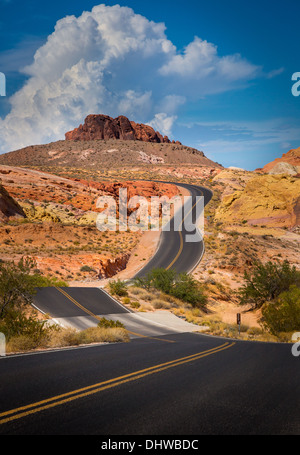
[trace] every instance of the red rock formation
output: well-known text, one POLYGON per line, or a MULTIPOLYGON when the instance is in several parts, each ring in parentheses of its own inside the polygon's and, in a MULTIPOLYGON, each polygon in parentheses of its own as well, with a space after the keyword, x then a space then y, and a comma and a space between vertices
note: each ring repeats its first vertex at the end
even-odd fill
POLYGON ((22 209, 17 203, 9 194, 1 184, 0 187, 0 222, 4 222, 8 220, 10 218, 17 218, 21 217, 25 218, 25 215, 22 209))
POLYGON ((99 276, 100 279, 105 278, 110 278, 126 268, 130 257, 130 253, 128 253, 114 259, 114 260, 110 259, 102 260, 100 261, 99 276))
MULTIPOLYGON (((65 134, 65 139, 75 141, 104 140, 114 139, 119 140, 134 140, 146 142, 163 143, 169 143, 171 142, 167 136, 163 136, 148 125, 138 124, 130 120, 124 116, 120 116, 115 119, 105 115, 90 115, 86 117, 84 124, 65 134)), ((181 143, 177 141, 171 141, 174 143, 181 145, 181 143)))
POLYGON ((282 163, 287 163, 293 166, 300 167, 300 148, 296 148, 298 149, 293 149, 288 152, 285 154, 283 154, 282 158, 278 158, 271 162, 267 164, 262 168, 256 169, 256 172, 261 173, 267 173, 271 171, 277 164, 282 163))

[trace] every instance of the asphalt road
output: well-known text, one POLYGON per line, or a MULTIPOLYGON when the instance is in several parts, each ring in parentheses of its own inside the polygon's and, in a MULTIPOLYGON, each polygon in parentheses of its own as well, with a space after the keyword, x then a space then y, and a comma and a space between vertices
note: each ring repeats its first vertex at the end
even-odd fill
POLYGON ((204 187, 180 183, 176 185, 186 188, 190 192, 192 200, 192 212, 188 209, 183 211, 184 223, 179 225, 179 229, 174 228, 174 220, 171 220, 170 229, 162 232, 159 247, 156 253, 153 257, 140 272, 136 274, 136 277, 141 277, 145 275, 154 268, 174 269, 178 272, 191 272, 197 265, 203 256, 204 250, 204 242, 198 234, 196 241, 191 242, 190 238, 196 231, 195 229, 189 230, 196 221, 197 204, 200 204, 196 197, 204 197, 204 205, 208 204, 214 194, 210 190, 204 187))
POLYGON ((122 322, 129 332, 131 339, 143 337, 155 337, 198 330, 202 328, 185 322, 171 314, 161 316, 139 313, 135 313, 124 306, 109 295, 104 290, 96 288, 41 288, 34 299, 36 308, 45 313, 50 314, 55 323, 67 327, 72 327, 81 330, 91 327, 96 326, 103 317, 107 319, 122 322))
POLYGON ((299 399, 300 395, 300 379, 299 358, 292 357, 290 345, 234 341, 195 334, 170 335, 174 343, 145 338, 134 340, 127 344, 117 344, 14 357, 0 358, 1 393, 0 435, 159 435, 166 436, 195 435, 300 435, 299 399))

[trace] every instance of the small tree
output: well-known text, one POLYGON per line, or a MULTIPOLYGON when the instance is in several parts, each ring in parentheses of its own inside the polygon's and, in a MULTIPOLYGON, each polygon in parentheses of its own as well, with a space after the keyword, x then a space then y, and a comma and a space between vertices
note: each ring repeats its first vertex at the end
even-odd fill
POLYGON ((35 292, 35 280, 30 276, 30 272, 35 268, 35 263, 32 259, 21 259, 17 265, 12 262, 2 262, 0 265, 0 319, 10 307, 19 308, 25 304, 29 304, 32 303, 32 297, 35 292))
POLYGON ((6 312, 11 309, 21 309, 25 306, 33 303, 33 296, 36 294, 37 288, 51 286, 66 286, 66 283, 50 278, 42 276, 36 267, 36 262, 31 258, 23 258, 16 264, 13 262, 0 262, 0 318, 4 317, 6 312))
POLYGON ((280 264, 269 261, 265 265, 260 262, 256 263, 251 273, 245 272, 245 283, 240 290, 240 304, 250 303, 254 309, 260 308, 265 302, 274 300, 283 292, 288 290, 293 285, 300 286, 300 273, 296 268, 291 266, 287 260, 280 264))

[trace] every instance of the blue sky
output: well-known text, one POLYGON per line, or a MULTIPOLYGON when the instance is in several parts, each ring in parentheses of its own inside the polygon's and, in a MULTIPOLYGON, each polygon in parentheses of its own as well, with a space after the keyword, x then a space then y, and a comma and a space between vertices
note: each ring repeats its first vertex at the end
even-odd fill
POLYGON ((292 74, 300 70, 297 30, 300 7, 299 0, 255 0, 242 2, 235 0, 184 0, 144 1, 138 0, 96 2, 92 1, 39 1, 0 0, 0 70, 7 76, 7 97, 0 97, 0 147, 1 153, 27 145, 63 139, 63 133, 80 124, 88 113, 103 113, 114 116, 125 114, 135 121, 146 122, 184 144, 203 150, 208 157, 227 166, 236 166, 250 170, 260 167, 291 149, 300 146, 300 98, 291 96, 292 74))

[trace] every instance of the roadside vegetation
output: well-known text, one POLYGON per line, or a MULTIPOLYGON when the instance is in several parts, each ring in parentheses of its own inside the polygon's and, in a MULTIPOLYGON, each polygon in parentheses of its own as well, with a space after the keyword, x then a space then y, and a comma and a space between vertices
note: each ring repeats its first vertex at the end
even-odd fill
POLYGON ((256 263, 251 272, 245 272, 245 283, 241 288, 239 292, 241 304, 249 303, 252 309, 260 308, 262 316, 260 320, 261 326, 269 333, 282 339, 286 338, 290 340, 293 332, 299 331, 300 327, 300 272, 286 260, 281 263, 268 261, 265 265, 260 262, 256 263))
POLYGON ((171 297, 189 304, 195 308, 202 308, 204 309, 207 302, 207 299, 202 287, 199 282, 195 280, 192 276, 186 273, 176 273, 176 271, 172 269, 167 270, 159 268, 158 269, 154 269, 143 278, 139 278, 134 281, 135 285, 148 291, 155 289, 171 297))
POLYGON ((18 263, 10 262, 0 262, 0 332, 5 335, 6 345, 6 353, 27 351, 37 349, 55 348, 75 345, 105 342, 129 342, 129 336, 122 324, 104 319, 99 322, 98 326, 82 331, 60 327, 34 309, 32 305, 37 288, 56 286, 68 286, 64 281, 60 281, 55 278, 43 276, 37 268, 35 261, 30 258, 22 258, 18 263))
POLYGON ((167 310, 191 323, 201 326, 201 331, 213 335, 246 340, 290 342, 292 334, 300 329, 300 272, 287 261, 281 263, 268 261, 265 265, 258 261, 245 275, 244 284, 235 292, 221 283, 213 282, 201 283, 188 274, 178 274, 173 270, 154 269, 146 277, 137 279, 127 283, 120 280, 109 282, 109 291, 120 298, 123 304, 136 311, 140 312, 160 310, 167 310), (211 310, 210 299, 213 294, 225 301, 236 299, 244 310, 245 306, 248 308, 247 312, 260 311, 259 327, 254 326, 231 324, 223 322, 221 317, 217 315, 211 310))

